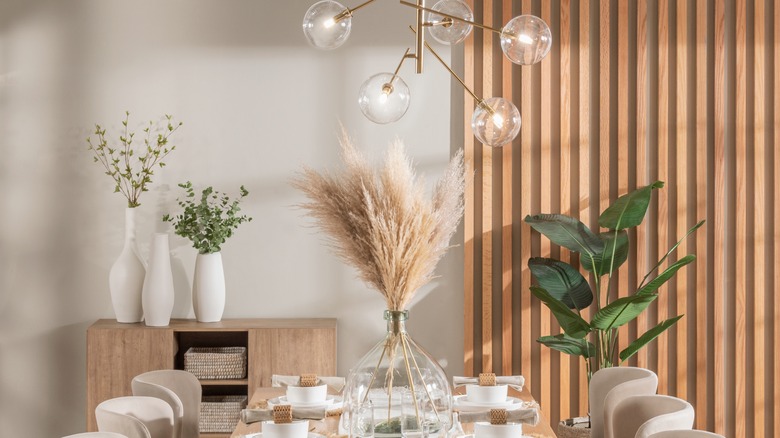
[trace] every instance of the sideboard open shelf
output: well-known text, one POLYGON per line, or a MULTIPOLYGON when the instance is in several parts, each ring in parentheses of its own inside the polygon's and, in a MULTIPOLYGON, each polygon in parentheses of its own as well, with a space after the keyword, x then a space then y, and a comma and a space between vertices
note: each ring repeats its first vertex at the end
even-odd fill
MULTIPOLYGON (((132 394, 131 381, 133 377, 144 372, 159 369, 184 369, 184 353, 191 347, 242 346, 247 347, 247 377, 243 379, 215 380, 201 380, 204 395, 251 395, 256 387, 270 386, 272 374, 298 375, 304 373, 315 373, 321 375, 336 375, 336 319, 230 319, 215 323, 199 323, 193 320, 173 319, 168 327, 147 327, 143 323, 125 324, 110 320, 99 320, 87 329, 87 431, 97 431, 94 413, 95 407, 106 399, 132 394)), ((230 434, 208 434, 201 435, 210 438, 230 437, 230 434)))

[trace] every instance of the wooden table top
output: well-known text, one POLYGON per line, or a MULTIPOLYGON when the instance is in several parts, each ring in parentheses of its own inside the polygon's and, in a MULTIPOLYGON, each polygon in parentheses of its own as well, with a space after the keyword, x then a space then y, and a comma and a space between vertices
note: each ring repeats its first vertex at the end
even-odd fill
MULTIPOLYGON (((523 436, 539 438, 555 438, 556 436, 551 427, 548 420, 543 412, 540 412, 540 422, 535 426, 523 425, 523 436)), ((268 400, 285 394, 284 388, 278 388, 262 387, 256 389, 248 404, 249 407, 255 405, 264 400, 268 400)), ((325 435, 338 429, 338 417, 332 417, 322 421, 312 422, 312 426, 315 432, 325 435)), ((240 421, 230 438, 241 438, 247 434, 256 433, 261 431, 261 427, 260 423, 245 424, 240 421)), ((523 388, 523 390, 519 392, 511 390, 513 396, 517 397, 525 401, 532 401, 534 400, 527 388, 523 388)))

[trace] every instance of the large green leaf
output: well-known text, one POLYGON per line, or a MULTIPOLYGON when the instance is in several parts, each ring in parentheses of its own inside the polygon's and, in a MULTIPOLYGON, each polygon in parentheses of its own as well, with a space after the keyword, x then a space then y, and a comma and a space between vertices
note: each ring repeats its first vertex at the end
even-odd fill
POLYGON ((621 326, 634 319, 649 306, 649 304, 657 298, 656 294, 648 295, 636 295, 617 299, 605 307, 601 309, 593 316, 591 324, 594 329, 603 330, 607 330, 621 326))
POLYGON ((565 333, 576 339, 581 339, 585 337, 590 330, 590 326, 581 316, 570 309, 562 302, 551 295, 543 288, 536 286, 531 286, 530 289, 533 294, 548 307, 556 318, 559 324, 565 333))
POLYGON ((562 302, 570 309, 583 309, 588 307, 593 301, 593 294, 589 284, 579 271, 570 265, 557 260, 537 257, 529 259, 528 264, 529 268, 541 287, 542 287, 551 295, 562 302))
POLYGON ((603 212, 599 218, 599 226, 613 230, 621 230, 632 227, 638 226, 642 221, 645 215, 650 201, 652 190, 664 186, 663 181, 657 181, 649 185, 641 188, 620 197, 610 206, 603 212))
POLYGON ((648 295, 655 294, 655 291, 672 277, 674 276, 679 269, 691 263, 696 259, 696 255, 687 255, 670 266, 654 279, 637 291, 636 295, 648 295))
POLYGON ((589 229, 581 222, 571 217, 559 214, 542 214, 533 216, 529 215, 523 220, 535 230, 544 235, 554 243, 575 252, 580 253, 583 264, 587 269, 586 260, 592 267, 592 261, 602 253, 604 244, 601 239, 589 229))
POLYGON ((568 354, 581 356, 587 359, 596 355, 596 350, 594 345, 585 339, 575 339, 563 333, 553 336, 544 336, 537 339, 538 342, 552 349, 568 354))
POLYGON ((647 344, 652 341, 682 318, 685 315, 681 315, 676 317, 665 320, 646 332, 634 341, 625 349, 621 351, 619 355, 621 362, 627 360, 647 344))
POLYGON ((616 233, 615 231, 599 233, 599 237, 603 243, 603 248, 602 253, 593 258, 593 263, 589 260, 582 260, 583 267, 599 276, 614 272, 627 260, 629 249, 629 241, 627 232, 624 229, 616 233))

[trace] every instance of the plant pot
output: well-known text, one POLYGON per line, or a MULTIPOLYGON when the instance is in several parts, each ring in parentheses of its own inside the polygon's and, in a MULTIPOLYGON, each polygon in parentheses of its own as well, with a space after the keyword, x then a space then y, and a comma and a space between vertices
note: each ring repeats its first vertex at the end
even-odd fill
POLYGON ((142 300, 144 321, 147 326, 165 326, 169 325, 174 303, 174 285, 169 250, 169 241, 167 233, 156 233, 153 240, 149 258, 149 263, 143 285, 142 300))
POLYGON ((125 236, 123 248, 119 256, 112 266, 109 273, 109 287, 113 308, 117 321, 121 323, 136 323, 141 321, 143 316, 142 301, 142 291, 145 275, 145 268, 138 251, 135 232, 135 208, 125 208, 125 236))
POLYGON ((591 438, 590 417, 577 417, 575 418, 563 420, 559 422, 556 433, 559 438, 591 438))
POLYGON ((193 282, 193 306, 196 318, 200 322, 217 322, 221 320, 225 305, 225 281, 222 260, 220 252, 205 254, 198 254, 196 259, 193 282))

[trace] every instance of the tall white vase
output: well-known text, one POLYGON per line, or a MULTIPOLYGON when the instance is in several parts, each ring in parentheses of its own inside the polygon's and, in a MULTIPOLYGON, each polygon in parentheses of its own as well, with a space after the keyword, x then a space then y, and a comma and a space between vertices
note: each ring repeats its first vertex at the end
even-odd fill
POLYGON ((165 326, 169 325, 174 303, 174 285, 169 250, 169 237, 167 233, 156 233, 153 238, 148 267, 143 285, 142 298, 144 321, 147 326, 165 326))
POLYGON ((221 320, 225 304, 225 281, 222 260, 220 252, 206 254, 198 254, 196 259, 193 283, 193 306, 196 318, 200 322, 216 322, 221 320))
POLYGON ((139 255, 136 241, 135 228, 135 208, 125 208, 125 237, 124 246, 118 258, 111 267, 109 275, 109 285, 112 302, 117 321, 121 323, 136 323, 142 320, 143 314, 141 297, 145 274, 145 267, 139 255))

